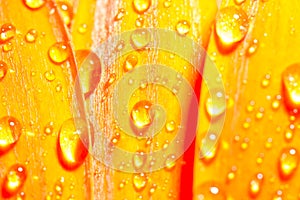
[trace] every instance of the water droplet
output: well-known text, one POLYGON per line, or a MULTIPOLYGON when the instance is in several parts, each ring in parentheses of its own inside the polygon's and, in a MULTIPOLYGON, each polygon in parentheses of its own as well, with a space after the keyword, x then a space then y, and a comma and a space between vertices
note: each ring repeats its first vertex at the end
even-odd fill
POLYGON ((201 143, 200 152, 200 159, 206 164, 210 164, 215 158, 217 154, 219 147, 219 143, 218 143, 212 147, 211 146, 206 144, 206 139, 203 139, 201 143))
POLYGON ((60 64, 66 61, 69 57, 70 52, 70 48, 67 43, 63 42, 59 42, 54 44, 49 48, 48 53, 49 56, 52 61, 57 64, 60 64))
POLYGON ((76 60, 79 67, 79 76, 81 89, 85 97, 86 98, 94 92, 99 83, 101 74, 101 63, 99 57, 93 52, 89 50, 77 50, 75 53, 76 56, 76 60))
POLYGON ((116 132, 118 133, 114 133, 116 134, 112 137, 111 141, 113 144, 117 144, 119 142, 120 138, 120 133, 116 132))
POLYGON ((224 113, 226 109, 226 105, 223 100, 222 98, 224 98, 224 94, 222 92, 218 91, 214 91, 210 93, 218 98, 214 98, 215 100, 215 102, 213 102, 213 98, 212 98, 209 96, 207 97, 205 105, 206 111, 209 116, 213 118, 217 117, 224 113))
POLYGON ((204 200, 208 199, 209 200, 225 200, 227 199, 225 191, 222 185, 214 182, 204 182, 203 184, 199 185, 195 191, 196 191, 194 198, 195 199, 200 200, 204 200))
POLYGON ((284 71, 282 75, 283 85, 283 95, 286 106, 290 109, 299 109, 300 107, 300 63, 298 63, 290 66, 284 71))
POLYGON ((51 71, 46 71, 44 74, 44 76, 46 79, 47 80, 50 82, 54 81, 56 78, 55 74, 53 70, 49 70, 51 71))
POLYGON ((244 0, 235 0, 235 3, 238 5, 240 5, 246 1, 244 0))
POLYGON ((114 17, 115 21, 119 21, 120 20, 124 17, 126 12, 124 8, 120 8, 118 11, 118 12, 115 17, 115 19, 114 17))
POLYGON ((2 61, 0 61, 0 81, 2 81, 7 73, 8 68, 6 63, 2 61))
POLYGON ((257 120, 259 120, 263 118, 264 114, 264 108, 263 107, 259 108, 259 109, 255 116, 257 120))
POLYGON ((172 154, 168 156, 167 157, 165 161, 165 169, 168 171, 172 170, 172 168, 173 170, 176 164, 176 156, 172 154))
POLYGON ((165 0, 164 2, 164 6, 165 8, 169 8, 171 6, 172 0, 165 0))
POLYGON ((84 23, 82 24, 78 27, 78 32, 81 34, 85 34, 87 30, 88 27, 87 24, 84 23))
POLYGON ((178 34, 184 36, 188 34, 190 30, 190 24, 189 22, 185 20, 183 20, 179 21, 176 25, 176 30, 178 34))
POLYGON ((295 172, 298 166, 299 160, 299 155, 296 149, 294 148, 286 148, 282 150, 279 159, 279 174, 281 179, 285 180, 290 179, 295 172))
POLYGON ((240 41, 243 40, 246 35, 248 31, 249 23, 247 14, 241 9, 233 6, 229 7, 227 7, 220 10, 216 18, 216 33, 221 43, 226 47, 234 45, 240 41))
POLYGON ((4 178, 2 185, 2 196, 5 198, 9 198, 17 194, 24 184, 27 177, 27 174, 26 169, 23 165, 17 164, 15 164, 9 169, 4 178))
POLYGON ((139 17, 137 18, 135 23, 136 27, 142 27, 144 24, 144 18, 143 17, 139 17))
POLYGON ((25 40, 29 43, 34 43, 36 40, 38 36, 38 34, 37 30, 33 29, 31 29, 26 33, 25 38, 25 40))
POLYGON ((150 43, 151 37, 150 32, 146 29, 138 29, 134 31, 131 36, 131 43, 135 49, 140 49, 144 48, 150 43))
POLYGON ((21 134, 21 132, 22 128, 20 123, 16 118, 8 116, 4 117, 3 116, 0 120, 0 154, 4 153, 5 152, 11 148, 18 140, 21 134))
POLYGON ((130 71, 137 65, 138 61, 138 57, 136 55, 132 54, 131 54, 127 56, 125 61, 123 65, 124 71, 126 72, 130 71))
POLYGON ((36 9, 40 8, 44 5, 46 1, 44 0, 24 0, 25 5, 29 8, 32 9, 36 9))
POLYGON ((12 24, 8 23, 7 24, 3 24, 1 27, 0 32, 0 44, 3 43, 7 42, 8 41, 14 37, 16 33, 16 29, 12 24))
POLYGON ((64 22, 67 26, 70 26, 71 24, 72 18, 73 20, 73 9, 72 5, 67 2, 66 2, 60 1, 62 2, 57 2, 57 7, 61 15, 64 22))
POLYGON ((150 196, 154 194, 157 188, 157 186, 158 185, 154 184, 150 187, 149 192, 149 194, 150 196))
POLYGON ((176 126, 176 125, 175 121, 172 120, 166 123, 166 128, 167 132, 173 132, 175 130, 176 126))
POLYGON ((247 55, 249 56, 253 55, 256 51, 258 47, 258 40, 256 39, 254 39, 250 44, 247 51, 247 55))
POLYGON ((44 128, 44 133, 47 135, 51 135, 53 132, 54 127, 53 126, 53 122, 49 122, 44 128))
POLYGON ((144 100, 135 104, 131 112, 131 117, 135 126, 139 128, 143 128, 151 124, 152 120, 149 112, 152 105, 152 103, 146 100, 144 100))
POLYGON ((261 86, 264 88, 268 87, 270 83, 271 75, 270 74, 266 74, 263 78, 261 82, 261 86))
POLYGON ((294 124, 291 124, 286 130, 284 134, 285 141, 287 142, 291 142, 294 136, 294 131, 295 127, 294 124))
POLYGON ((268 138, 265 144, 265 148, 267 149, 271 149, 273 144, 273 139, 272 138, 268 138))
POLYGON ((87 149, 88 141, 88 129, 87 125, 84 120, 78 118, 74 119, 72 118, 70 119, 65 121, 61 126, 58 137, 58 149, 57 147, 60 162, 66 169, 70 169, 71 170, 76 168, 80 166, 84 161, 88 153, 87 149))
POLYGON ((136 12, 141 14, 145 12, 150 8, 151 4, 151 0, 133 0, 133 7, 136 12))
POLYGON ((262 173, 258 173, 251 181, 250 179, 249 186, 249 193, 250 197, 255 198, 258 196, 261 190, 262 185, 264 176, 263 175, 262 173))
POLYGON ((133 156, 133 160, 132 158, 133 165, 136 170, 138 170, 142 169, 145 164, 147 159, 147 155, 143 152, 140 151, 136 152, 133 156))
POLYGON ((255 101, 250 101, 246 108, 247 112, 251 113, 254 109, 255 103, 255 101))
POLYGON ((134 174, 133 177, 133 185, 136 191, 140 192, 141 191, 146 187, 148 180, 147 176, 143 173, 139 173, 141 174, 134 174))
POLYGON ((13 45, 12 42, 8 41, 10 42, 6 42, 3 46, 2 48, 4 52, 8 52, 12 50, 13 49, 13 45))

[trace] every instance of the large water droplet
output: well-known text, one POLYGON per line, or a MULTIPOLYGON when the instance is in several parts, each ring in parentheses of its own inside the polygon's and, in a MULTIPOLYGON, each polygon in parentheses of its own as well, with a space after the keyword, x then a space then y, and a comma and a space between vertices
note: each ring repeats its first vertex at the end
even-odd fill
POLYGON ((65 121, 61 126, 58 137, 58 149, 57 147, 60 162, 66 169, 70 169, 71 170, 76 168, 80 166, 84 161, 88 153, 87 147, 88 143, 88 128, 86 122, 81 119, 76 118, 76 119, 71 118, 71 119, 65 121))
POLYGON ((0 61, 0 81, 2 81, 7 73, 8 68, 6 63, 2 61, 0 61))
POLYGON ((44 5, 46 1, 44 0, 23 0, 26 6, 31 9, 36 9, 40 8, 44 5))
POLYGON ((249 193, 250 197, 255 198, 258 196, 261 190, 262 185, 264 176, 263 175, 262 173, 258 173, 251 181, 250 179, 249 186, 249 193))
POLYGON ((140 102, 136 103, 132 109, 131 114, 131 118, 133 121, 134 125, 138 128, 144 128, 149 125, 152 121, 150 113, 150 109, 152 105, 152 103, 146 100, 142 100, 144 101, 138 101, 140 102))
POLYGON ((99 58, 94 52, 87 50, 77 50, 75 53, 77 62, 79 67, 79 77, 82 91, 84 94, 85 98, 92 94, 98 85, 100 80, 101 70, 101 63, 99 58))
POLYGON ((14 37, 16 33, 16 29, 12 24, 8 23, 7 24, 3 24, 1 27, 0 32, 0 44, 3 43, 7 42, 8 41, 14 37))
POLYGON ((141 49, 147 46, 149 43, 151 39, 151 37, 150 32, 146 29, 138 29, 134 31, 131 36, 131 43, 135 49, 141 49))
POLYGON ((145 12, 150 8, 151 4, 151 0, 133 0, 133 5, 134 9, 137 13, 141 13, 140 14, 145 12))
POLYGON ((2 185, 2 195, 4 198, 8 198, 13 196, 17 194, 24 184, 25 181, 27 176, 26 168, 22 165, 18 164, 15 164, 9 169, 4 178, 2 185))
POLYGON ((297 63, 290 66, 283 72, 282 77, 283 87, 283 91, 284 95, 283 95, 286 106, 290 109, 300 109, 300 63, 297 63))
POLYGON ((222 45, 226 48, 231 47, 240 41, 243 40, 246 35, 248 31, 249 23, 247 15, 242 9, 237 8, 233 6, 229 7, 227 7, 220 10, 216 18, 216 33, 222 45))
POLYGON ((184 36, 188 34, 190 30, 190 24, 189 22, 185 20, 182 20, 177 23, 175 28, 178 34, 184 36))
POLYGON ((16 118, 8 116, 7 116, 0 119, 0 154, 4 153, 10 149, 18 140, 21 134, 22 128, 20 123, 16 118))
POLYGON ((34 43, 36 40, 38 36, 38 34, 37 30, 33 29, 31 29, 26 33, 25 38, 25 40, 29 43, 34 43))
POLYGON ((60 64, 64 62, 69 58, 70 54, 70 48, 68 44, 64 42, 59 42, 54 44, 49 48, 48 53, 49 56, 52 61, 57 64, 60 64))
POLYGON ((140 192, 141 191, 146 187, 148 180, 147 176, 143 173, 139 173, 141 174, 134 174, 133 177, 133 185, 136 191, 140 192))
POLYGON ((70 27, 71 23, 73 16, 73 9, 72 5, 67 2, 57 2, 57 7, 61 15, 64 22, 68 27, 69 25, 70 27))
POLYGON ((292 177, 292 176, 295 172, 298 166, 299 160, 299 155, 296 149, 294 148, 286 148, 282 150, 279 159, 279 174, 281 178, 281 179, 286 180, 292 177))

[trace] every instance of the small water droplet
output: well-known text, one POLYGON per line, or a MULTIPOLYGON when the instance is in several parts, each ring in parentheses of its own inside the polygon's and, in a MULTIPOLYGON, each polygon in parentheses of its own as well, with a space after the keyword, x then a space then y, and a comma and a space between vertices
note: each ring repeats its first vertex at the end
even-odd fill
POLYGON ((9 23, 6 24, 4 24, 1 26, 0 33, 0 44, 3 43, 7 42, 8 41, 14 37, 16 33, 16 27, 9 23))
POLYGON ((201 200, 207 200, 205 199, 212 200, 226 200, 227 198, 227 196, 223 187, 221 184, 210 181, 209 182, 205 182, 198 186, 196 192, 194 196, 194 199, 201 200))
POLYGON ((246 1, 244 0, 235 0, 235 3, 238 5, 240 5, 246 1))
POLYGON ((19 164, 15 164, 9 169, 4 178, 2 185, 2 196, 5 198, 9 198, 17 194, 24 184, 27 177, 27 174, 26 169, 23 165, 19 164))
POLYGON ((280 155, 279 158, 279 174, 281 179, 285 180, 290 179, 295 172, 298 166, 299 160, 299 155, 296 149, 294 148, 286 148, 282 150, 280 155))
POLYGON ((44 5, 46 1, 44 0, 24 0, 25 5, 29 8, 32 9, 36 9, 40 8, 44 5))
POLYGON ((53 126, 53 122, 49 122, 46 126, 45 124, 44 131, 44 133, 47 135, 51 135, 53 132, 54 127, 53 126))
POLYGON ((299 109, 300 107, 300 63, 296 63, 296 64, 291 65, 287 68, 285 70, 282 75, 283 85, 283 95, 286 106, 290 109, 299 109))
POLYGON ((22 128, 20 123, 16 118, 8 116, 4 117, 3 116, 0 120, 0 154, 4 153, 10 149, 18 140, 21 134, 22 128))
POLYGON ((145 164, 147 159, 147 155, 143 152, 141 151, 136 152, 133 156, 133 160, 132 158, 133 165, 136 170, 138 170, 142 169, 145 164))
POLYGON ((152 103, 146 100, 143 100, 136 103, 132 109, 131 114, 131 119, 132 119, 135 126, 139 128, 143 128, 151 124, 152 120, 149 112, 152 105, 152 103))
POLYGON ((259 120, 263 118, 264 114, 264 108, 263 107, 259 108, 259 109, 255 116, 257 120, 259 120))
POLYGON ((179 21, 176 25, 176 27, 175 27, 178 34, 182 36, 184 36, 188 34, 190 30, 190 24, 189 22, 185 20, 183 20, 179 21))
POLYGON ((34 43, 36 40, 38 36, 38 34, 37 30, 33 29, 31 29, 26 33, 25 38, 25 40, 29 43, 34 43))
POLYGON ((203 139, 201 143, 200 152, 200 159, 206 164, 210 164, 215 158, 217 154, 219 147, 219 143, 218 143, 212 147, 211 146, 206 144, 206 139, 203 139))
POLYGON ((13 45, 12 42, 9 41, 5 43, 2 48, 4 52, 8 52, 12 50, 13 49, 13 45))
POLYGON ((72 118, 70 119, 65 121, 61 126, 58 137, 58 149, 57 147, 60 162, 66 169, 70 169, 71 170, 76 168, 80 166, 84 161, 88 153, 87 149, 88 139, 88 129, 87 125, 84 120, 78 118, 74 119, 72 118))
POLYGON ((141 14, 145 12, 150 8, 151 4, 151 0, 133 0, 133 7, 134 9, 137 13, 141 14))
POLYGON ((126 12, 124 8, 120 8, 118 11, 118 12, 115 17, 115 19, 114 17, 115 21, 119 21, 120 20, 124 17, 126 12))
POLYGON ((222 99, 223 97, 224 99, 224 94, 222 92, 218 91, 214 91, 210 93, 216 97, 215 99, 214 97, 215 101, 214 103, 213 100, 214 99, 209 96, 206 98, 206 102, 205 105, 206 111, 209 116, 210 117, 214 118, 219 116, 224 113, 226 109, 226 105, 222 99))
POLYGON ((57 64, 60 64, 64 62, 69 58, 70 52, 70 47, 64 42, 59 42, 54 44, 49 48, 48 53, 48 54, 51 60, 52 61, 57 64))
POLYGON ((149 194, 150 196, 154 194, 157 188, 157 185, 156 184, 152 184, 152 185, 149 190, 149 194))
POLYGON ((254 39, 250 44, 247 50, 247 55, 249 56, 253 55, 256 51, 258 47, 258 40, 256 39, 254 39))
POLYGON ((7 73, 8 69, 8 67, 6 63, 2 61, 0 61, 0 81, 2 81, 7 73))
POLYGON ((87 30, 88 27, 87 24, 84 23, 82 24, 78 27, 78 32, 81 34, 85 34, 87 30))
POLYGON ((125 61, 124 62, 123 67, 125 72, 131 71, 137 64, 138 62, 138 57, 136 55, 132 54, 131 54, 127 56, 125 61))
POLYGON ((46 71, 44 74, 44 78, 45 77, 47 81, 51 82, 55 80, 56 78, 55 74, 53 70, 48 70, 50 71, 46 71))
POLYGON ((250 197, 255 198, 258 196, 261 190, 261 189, 263 182, 264 175, 262 173, 258 173, 251 181, 250 179, 249 186, 249 193, 250 197))
POLYGON ((249 23, 247 14, 241 9, 233 6, 229 7, 226 7, 220 10, 216 18, 216 33, 221 43, 226 47, 234 45, 240 41, 243 40, 246 35, 248 31, 249 23))
POLYGON ((137 18, 135 23, 136 27, 142 27, 144 24, 144 18, 143 17, 139 17, 137 18))
POLYGON ((150 42, 151 38, 150 32, 146 29, 138 29, 134 31, 131 36, 131 43, 135 49, 142 49, 146 47, 150 42))
POLYGON ((63 1, 59 1, 58 3, 57 1, 57 7, 61 15, 64 22, 67 26, 70 26, 71 24, 71 22, 73 18, 73 9, 72 5, 67 2, 63 1))
POLYGON ((116 132, 118 133, 114 133, 116 134, 112 137, 111 141, 113 144, 117 144, 119 142, 120 138, 120 133, 116 132))
POLYGON ((270 74, 266 74, 263 78, 261 82, 261 86, 264 88, 268 87, 270 83, 271 75, 270 74))
POLYGON ((172 154, 168 156, 167 157, 165 161, 165 169, 168 171, 170 171, 175 168, 176 162, 176 156, 172 154))
POLYGON ((139 173, 141 174, 133 174, 133 185, 136 191, 139 192, 141 191, 146 187, 148 180, 147 176, 143 173, 139 173))
POLYGON ((172 2, 172 0, 165 0, 163 5, 164 5, 165 8, 169 8, 171 6, 172 2))
POLYGON ((172 120, 166 123, 166 128, 167 132, 173 132, 175 130, 176 126, 176 125, 175 121, 172 120))

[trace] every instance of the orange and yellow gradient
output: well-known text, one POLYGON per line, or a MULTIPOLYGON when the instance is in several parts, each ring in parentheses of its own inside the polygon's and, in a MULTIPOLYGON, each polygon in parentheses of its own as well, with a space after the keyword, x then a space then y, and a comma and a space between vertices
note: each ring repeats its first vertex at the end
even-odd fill
MULTIPOLYGON (((134 199, 191 199, 195 200, 210 199, 214 200, 253 199, 286 199, 294 200, 300 198, 299 171, 299 156, 300 62, 298 52, 300 44, 300 3, 296 0, 222 0, 219 8, 216 1, 196 0, 56 0, 0 0, 0 199, 69 199, 129 200, 134 199), (204 70, 202 80, 192 63, 177 53, 155 48, 158 43, 149 44, 153 35, 148 35, 145 28, 164 29, 174 32, 179 40, 186 38, 207 50, 206 62, 200 63, 204 70), (191 104, 189 90, 183 87, 185 79, 199 100, 198 128, 195 133, 185 132, 186 136, 197 135, 194 141, 187 150, 183 145, 172 146, 172 142, 180 130, 194 118, 185 117, 182 110, 191 104), (115 56, 113 62, 108 62, 97 53, 97 48, 110 38, 131 32, 130 41, 112 41, 113 50, 107 49, 106 55, 115 56), (110 167, 108 163, 114 159, 114 149, 121 149, 133 156, 125 162, 110 167), (126 103, 124 112, 127 118, 115 118, 116 88, 124 88, 117 98, 120 104, 126 103), (108 139, 109 143, 104 156, 105 163, 95 155, 99 139, 108 139), (176 74, 164 79, 158 66, 167 66, 176 74), (219 124, 223 116, 225 121, 220 134, 209 131, 212 126, 219 124), (128 133, 123 124, 127 119, 131 119, 132 133, 128 133), (220 73, 218 77, 204 76, 210 73, 212 67, 216 67, 220 73), (146 74, 142 80, 134 73, 144 66, 146 74), (218 88, 211 90, 211 84, 224 84, 225 92, 218 88), (170 89, 163 86, 174 79, 177 85, 170 89), (138 86, 127 100, 124 95, 134 86, 138 86), (151 157, 151 152, 162 151, 162 157, 151 157), (186 100, 177 97, 181 91, 186 92, 186 100), (161 161, 164 167, 158 170, 153 166, 161 161), (222 100, 214 101, 216 96, 226 98, 226 106, 222 100), (129 52, 125 51, 129 44, 135 49, 129 52), (129 165, 133 166, 132 171, 125 171, 129 165), (214 141, 213 149, 207 138, 214 141), (78 91, 78 78, 82 87, 78 91), (126 85, 123 77, 129 77, 126 85), (96 131, 95 123, 102 133, 96 131), (149 136, 147 130, 155 131, 149 136), (91 113, 94 118, 89 120, 91 113), (184 151, 182 156, 177 154, 184 151)), ((189 50, 185 44, 178 47, 183 54, 189 50)), ((165 38, 166 42, 173 42, 172 38, 165 38)))

